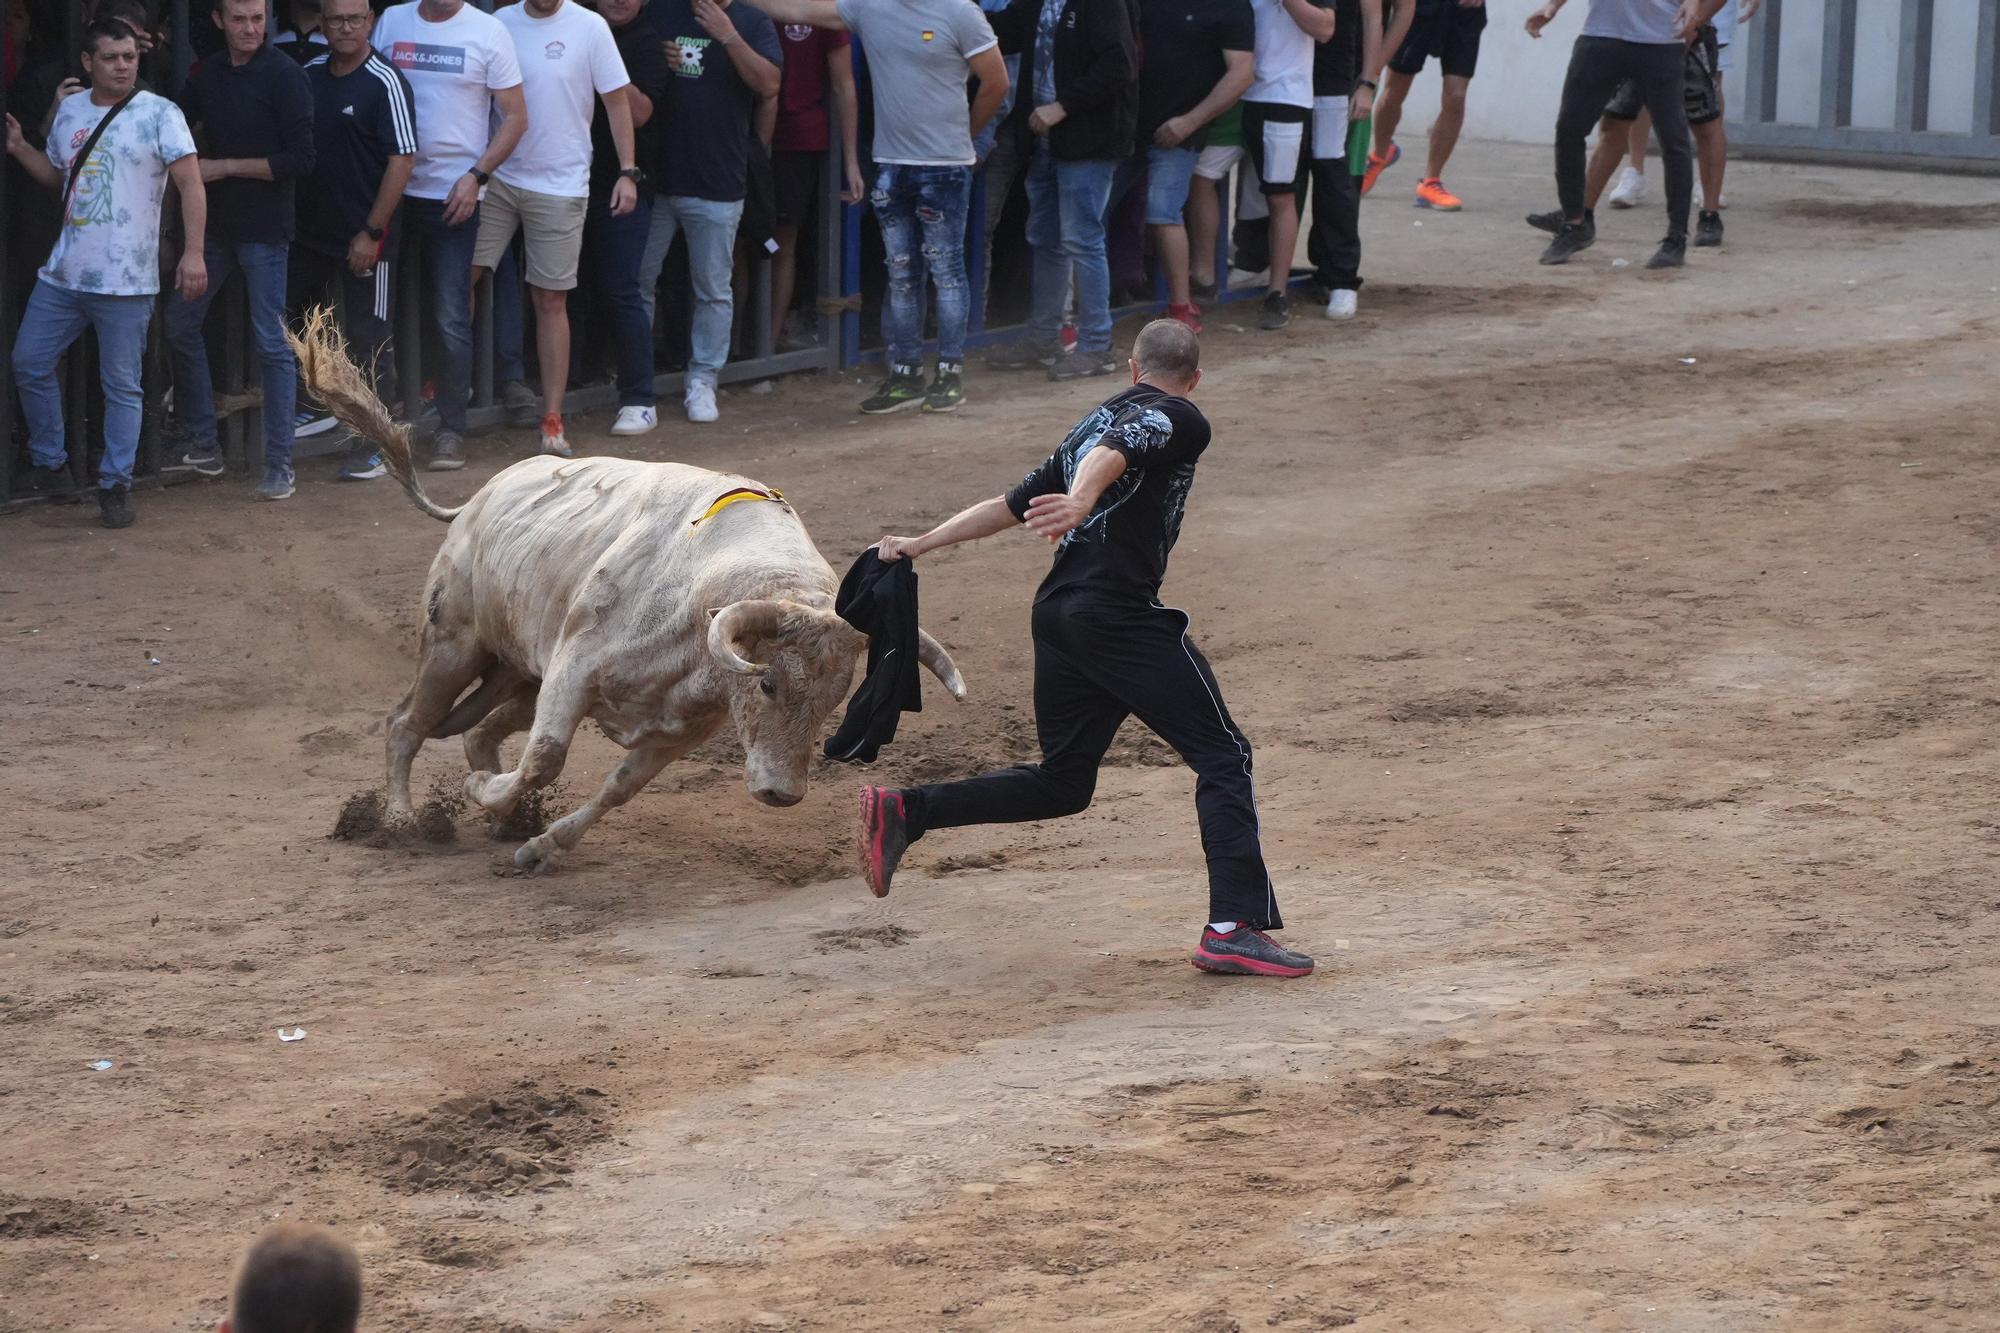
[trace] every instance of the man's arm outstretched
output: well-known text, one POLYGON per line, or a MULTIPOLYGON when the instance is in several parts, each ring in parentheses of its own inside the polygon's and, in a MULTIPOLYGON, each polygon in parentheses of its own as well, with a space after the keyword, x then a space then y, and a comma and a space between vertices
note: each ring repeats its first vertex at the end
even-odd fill
POLYGON ((945 547, 990 536, 1015 526, 1020 522, 1008 506, 1005 496, 996 496, 967 508, 922 536, 913 538, 884 535, 876 547, 880 560, 891 562, 906 557, 912 558, 945 547))

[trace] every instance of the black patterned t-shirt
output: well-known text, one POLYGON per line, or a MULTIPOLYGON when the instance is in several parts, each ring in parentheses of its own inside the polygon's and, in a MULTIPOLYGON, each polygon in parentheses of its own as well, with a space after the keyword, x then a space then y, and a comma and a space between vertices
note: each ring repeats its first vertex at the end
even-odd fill
POLYGON ((1127 469, 1100 497, 1086 521, 1061 539, 1050 571, 1037 593, 1038 602, 1059 590, 1077 586, 1120 597, 1154 600, 1165 575, 1168 557, 1178 537, 1198 458, 1209 444, 1212 432, 1203 414, 1189 401, 1142 382, 1116 395, 1089 413, 1069 434, 1059 448, 1005 497, 1015 517, 1025 519, 1030 501, 1039 495, 1066 493, 1087 453, 1098 447, 1110 448, 1126 457, 1127 469))

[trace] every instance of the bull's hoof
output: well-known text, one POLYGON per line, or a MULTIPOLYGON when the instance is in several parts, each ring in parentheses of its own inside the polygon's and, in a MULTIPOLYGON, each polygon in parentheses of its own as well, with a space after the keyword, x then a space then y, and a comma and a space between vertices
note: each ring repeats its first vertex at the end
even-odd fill
POLYGON ((537 876, 552 873, 558 868, 562 850, 551 835, 544 833, 523 844, 514 855, 515 866, 524 873, 537 876))
POLYGON ((503 818, 512 812, 512 803, 503 804, 493 801, 489 795, 490 789, 499 783, 498 775, 487 771, 477 771, 468 774, 464 781, 463 790, 467 801, 497 818, 503 818))

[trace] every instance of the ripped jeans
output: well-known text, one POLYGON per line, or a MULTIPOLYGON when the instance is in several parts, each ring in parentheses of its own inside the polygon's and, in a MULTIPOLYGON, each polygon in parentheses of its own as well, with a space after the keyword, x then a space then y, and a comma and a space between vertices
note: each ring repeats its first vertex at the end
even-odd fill
POLYGON ((973 168, 958 166, 879 165, 871 199, 886 250, 888 289, 882 318, 883 334, 893 369, 908 371, 921 366, 924 318, 923 285, 926 265, 937 295, 938 361, 956 366, 962 359, 969 320, 969 291, 965 255, 965 231, 973 168))

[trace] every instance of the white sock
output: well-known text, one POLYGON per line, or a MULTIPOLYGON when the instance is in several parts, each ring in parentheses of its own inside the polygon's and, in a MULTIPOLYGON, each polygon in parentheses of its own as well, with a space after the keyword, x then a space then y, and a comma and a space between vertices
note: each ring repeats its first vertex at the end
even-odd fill
POLYGON ((1218 934, 1227 935, 1238 928, 1239 923, 1234 921, 1209 923, 1209 929, 1218 934))

